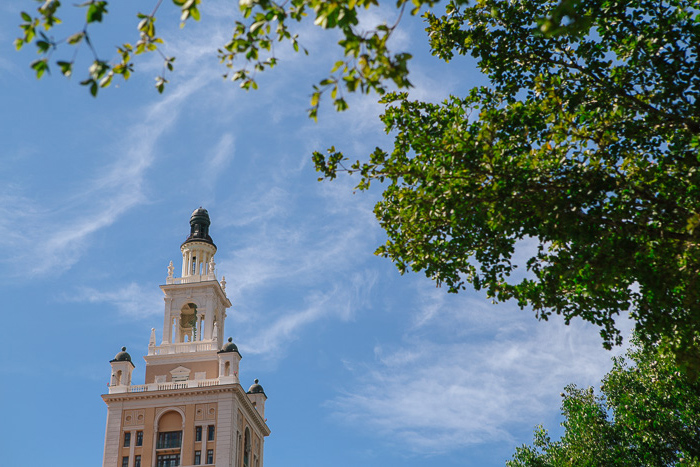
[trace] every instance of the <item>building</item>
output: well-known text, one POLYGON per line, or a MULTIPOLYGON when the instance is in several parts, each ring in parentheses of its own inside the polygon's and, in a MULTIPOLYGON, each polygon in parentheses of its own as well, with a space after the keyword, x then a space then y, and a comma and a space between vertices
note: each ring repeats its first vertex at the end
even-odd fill
POLYGON ((125 347, 111 361, 111 375, 108 394, 101 395, 108 408, 105 438, 103 467, 163 467, 201 465, 221 467, 262 467, 264 439, 270 432, 265 420, 265 393, 257 381, 245 392, 239 380, 240 353, 231 338, 223 341, 226 310, 232 305, 225 293, 225 277, 220 282, 216 279, 214 256, 217 249, 209 234, 210 219, 207 211, 201 207, 192 213, 190 234, 182 245, 182 277, 175 277, 171 260, 165 285, 161 285, 165 303, 162 342, 157 346, 155 329, 151 330, 145 369, 145 384, 132 385, 133 362, 125 347))

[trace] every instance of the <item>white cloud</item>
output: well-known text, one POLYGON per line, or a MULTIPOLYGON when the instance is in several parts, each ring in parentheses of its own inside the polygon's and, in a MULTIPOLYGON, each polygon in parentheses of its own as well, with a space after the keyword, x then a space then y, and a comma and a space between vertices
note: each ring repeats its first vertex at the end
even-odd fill
POLYGON ((347 320, 368 303, 366 298, 377 280, 377 272, 363 269, 363 262, 370 256, 379 232, 371 212, 370 204, 354 197, 343 187, 333 189, 321 186, 315 192, 311 209, 297 210, 300 194, 293 191, 297 178, 285 179, 276 176, 277 171, 284 171, 283 164, 278 164, 272 174, 268 174, 258 186, 259 192, 250 192, 237 199, 237 208, 225 222, 233 236, 254 239, 241 248, 230 242, 232 251, 219 250, 217 271, 226 274, 228 295, 237 308, 230 318, 237 342, 242 349, 267 359, 283 358, 286 354, 280 350, 315 323, 325 319, 347 320), (274 297, 293 296, 289 302, 279 303, 274 297), (365 257, 357 252, 366 252, 365 257))
POLYGON ((143 109, 144 118, 135 120, 129 127, 123 130, 129 137, 111 147, 99 149, 114 155, 113 161, 104 167, 100 167, 90 175, 69 180, 64 191, 55 192, 51 198, 38 198, 25 194, 27 190, 21 186, 13 186, 0 193, 1 212, 11 213, 17 223, 0 225, 0 235, 10 242, 9 255, 1 260, 8 266, 6 275, 13 276, 21 268, 22 273, 34 276, 49 274, 59 274, 71 268, 87 250, 91 235, 113 223, 132 208, 147 201, 144 191, 145 176, 158 154, 158 141, 168 131, 172 129, 187 99, 210 79, 203 75, 193 77, 186 83, 174 89, 168 96, 143 109), (20 233, 16 225, 24 226, 20 233))
POLYGON ((219 142, 206 162, 207 171, 209 172, 209 177, 214 178, 224 170, 229 164, 234 156, 234 147, 233 147, 235 140, 234 136, 230 133, 226 133, 220 138, 219 142))
POLYGON ((132 319, 136 318, 140 319, 153 317, 163 313, 163 294, 158 288, 151 285, 145 286, 134 283, 130 283, 118 289, 103 291, 88 287, 81 287, 74 293, 60 297, 63 301, 85 303, 104 304, 114 308, 122 315, 132 319))
MULTIPOLYGON (((536 322, 531 313, 506 305, 484 309, 479 300, 442 299, 446 292, 440 290, 436 292, 423 291, 423 299, 404 338, 405 344, 390 346, 376 345, 375 361, 370 363, 350 362, 348 369, 355 375, 355 382, 326 403, 336 418, 345 423, 378 432, 390 444, 398 444, 403 449, 418 455, 430 455, 455 451, 479 443, 500 441, 513 442, 513 430, 528 429, 541 422, 560 403, 559 394, 566 384, 595 385, 611 367, 610 358, 624 351, 620 348, 610 352, 603 350, 597 329, 579 320, 565 327, 561 319, 554 318, 547 322, 536 322)), ((630 321, 619 323, 629 335, 630 321)))
POLYGON ((322 291, 314 290, 307 293, 304 306, 299 309, 285 309, 275 313, 268 325, 260 327, 261 314, 256 312, 249 329, 244 333, 247 337, 241 344, 241 349, 247 353, 260 355, 269 360, 276 360, 282 358, 287 354, 282 350, 302 335, 305 328, 309 328, 315 322, 326 319, 335 319, 343 321, 352 320, 359 309, 367 305, 367 298, 377 279, 377 274, 370 271, 352 274, 350 278, 343 283, 336 283, 331 290, 322 291))

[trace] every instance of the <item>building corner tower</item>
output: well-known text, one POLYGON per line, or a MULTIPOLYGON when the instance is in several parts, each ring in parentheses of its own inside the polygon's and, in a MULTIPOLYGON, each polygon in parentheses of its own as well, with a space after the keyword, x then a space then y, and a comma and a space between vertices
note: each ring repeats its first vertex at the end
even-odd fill
POLYGON ((111 362, 111 373, 108 394, 101 395, 108 408, 104 450, 103 467, 167 467, 201 465, 220 467, 262 467, 264 438, 271 434, 263 414, 266 396, 257 379, 247 392, 241 386, 239 378, 240 353, 230 337, 223 343, 226 310, 232 305, 225 293, 225 278, 217 281, 214 257, 217 249, 209 234, 210 219, 207 211, 201 207, 194 211, 190 220, 190 234, 182 245, 182 276, 175 277, 172 261, 169 266, 165 285, 160 286, 164 294, 165 307, 161 345, 156 345, 156 331, 152 329, 149 341, 144 384, 133 386, 131 378, 134 365, 124 346, 111 362))

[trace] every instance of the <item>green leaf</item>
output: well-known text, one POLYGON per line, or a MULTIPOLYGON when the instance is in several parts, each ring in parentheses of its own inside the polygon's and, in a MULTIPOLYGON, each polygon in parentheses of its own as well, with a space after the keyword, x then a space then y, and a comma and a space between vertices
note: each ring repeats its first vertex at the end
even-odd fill
POLYGON ((85 33, 81 31, 81 32, 76 33, 68 37, 66 40, 68 44, 73 45, 78 43, 84 39, 85 33))
POLYGON ((57 61, 56 64, 60 67, 61 71, 64 76, 69 77, 72 75, 72 62, 61 61, 57 61))
POLYGON ((86 19, 87 23, 97 22, 101 22, 103 18, 103 14, 107 13, 106 7, 107 3, 106 1, 94 1, 89 4, 88 9, 86 15, 86 19))
POLYGON ((41 78, 45 72, 49 72, 48 59, 44 58, 33 61, 30 65, 30 67, 35 70, 36 75, 37 79, 41 78))

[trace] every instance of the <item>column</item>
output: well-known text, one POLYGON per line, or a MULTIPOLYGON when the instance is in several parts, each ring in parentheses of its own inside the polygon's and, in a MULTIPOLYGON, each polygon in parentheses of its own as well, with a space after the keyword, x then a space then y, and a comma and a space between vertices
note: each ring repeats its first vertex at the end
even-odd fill
POLYGON ((172 299, 170 298, 164 298, 165 303, 164 324, 162 342, 164 344, 170 343, 172 340, 172 321, 170 307, 171 309, 172 299))
POLYGON ((179 343, 183 341, 180 323, 180 318, 176 316, 175 320, 176 336, 175 342, 179 343))
POLYGON ((205 331, 204 336, 207 340, 211 340, 212 338, 213 324, 215 320, 215 316, 216 310, 215 310, 213 298, 210 295, 207 299, 206 304, 207 308, 206 309, 205 331))

